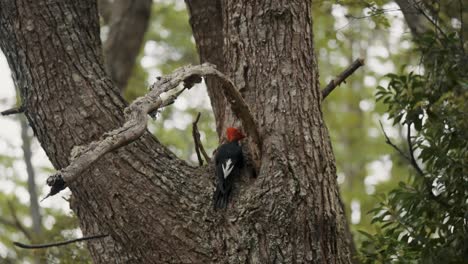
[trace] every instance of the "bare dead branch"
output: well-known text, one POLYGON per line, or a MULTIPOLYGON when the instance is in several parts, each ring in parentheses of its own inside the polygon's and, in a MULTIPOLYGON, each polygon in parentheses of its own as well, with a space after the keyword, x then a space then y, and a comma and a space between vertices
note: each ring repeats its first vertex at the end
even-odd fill
POLYGON ((208 164, 211 160, 207 154, 202 143, 200 138, 200 134, 198 128, 198 122, 201 116, 201 113, 199 112, 196 119, 192 124, 192 135, 194 139, 195 147, 195 149, 200 166, 204 165, 203 164, 203 160, 201 156, 201 153, 208 164))
POLYGON ((21 107, 17 107, 2 111, 1 114, 1 115, 5 116, 14 114, 23 113, 25 109, 23 106, 19 106, 21 107))
POLYGON ((18 242, 13 242, 14 245, 21 248, 28 249, 36 249, 53 247, 66 245, 69 244, 88 240, 102 238, 108 236, 108 234, 100 234, 102 235, 97 235, 79 238, 60 242, 43 244, 29 245, 18 242))
POLYGON ((357 59, 337 77, 331 81, 329 83, 322 91, 322 99, 324 99, 338 86, 343 82, 351 75, 360 67, 364 65, 364 59, 360 58, 358 59, 357 59))
POLYGON ((138 139, 145 132, 149 113, 156 111, 161 107, 173 101, 180 93, 175 94, 163 99, 162 95, 176 88, 181 83, 196 75, 201 76, 213 76, 218 77, 223 84, 223 88, 228 99, 233 109, 240 119, 244 129, 254 143, 256 150, 260 149, 261 143, 256 123, 251 113, 249 108, 238 91, 233 82, 215 68, 213 64, 205 63, 204 64, 195 66, 186 66, 178 69, 168 76, 163 77, 151 85, 149 93, 136 99, 124 111, 126 121, 123 126, 104 134, 100 140, 92 142, 88 145, 84 147, 77 146, 72 150, 71 163, 65 168, 48 178, 47 183, 51 187, 51 191, 48 196, 52 196, 65 188, 68 184, 72 182, 96 161, 100 159, 104 154, 126 145, 138 139))

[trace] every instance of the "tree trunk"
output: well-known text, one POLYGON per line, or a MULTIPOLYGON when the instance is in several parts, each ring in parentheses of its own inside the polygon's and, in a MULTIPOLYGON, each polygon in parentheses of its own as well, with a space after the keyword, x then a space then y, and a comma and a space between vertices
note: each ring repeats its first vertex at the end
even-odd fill
MULTIPOLYGON (((107 233, 110 237, 87 243, 95 263, 351 263, 345 220, 337 186, 335 164, 328 133, 322 118, 317 66, 313 48, 309 1, 233 1, 207 1, 203 11, 192 5, 192 24, 200 53, 209 59, 210 47, 223 64, 219 66, 237 85, 256 118, 263 140, 261 167, 257 179, 243 178, 238 184, 230 207, 224 212, 214 212, 211 203, 214 176, 211 167, 193 168, 177 158, 147 132, 137 141, 106 155, 69 186, 73 193, 71 205, 79 218, 84 235, 107 233), (220 12, 223 42, 201 43, 208 34, 196 25, 195 14, 201 18, 206 10, 220 12)), ((34 1, 4 0, 0 12, 0 46, 6 55, 26 109, 26 115, 38 138, 54 166, 59 169, 69 164, 71 147, 95 141, 105 132, 122 125, 125 104, 104 71, 96 3, 91 0, 40 0, 34 1)), ((224 100, 220 90, 209 87, 219 131, 237 122, 236 117, 219 100, 224 100)))
MULTIPOLYGON (((107 8, 112 10, 104 10, 109 13, 109 31, 104 46, 105 59, 106 63, 106 68, 112 80, 121 92, 126 88, 128 80, 130 77, 135 64, 136 59, 143 42, 145 33, 147 29, 150 19, 152 0, 141 0, 135 1, 121 0, 117 0, 107 4, 107 8)), ((105 5, 105 1, 100 1, 99 4, 105 5)))

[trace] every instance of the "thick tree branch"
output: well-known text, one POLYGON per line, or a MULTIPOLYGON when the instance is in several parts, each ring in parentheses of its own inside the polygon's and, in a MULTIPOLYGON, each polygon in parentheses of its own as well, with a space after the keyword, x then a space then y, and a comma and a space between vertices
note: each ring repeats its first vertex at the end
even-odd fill
POLYGON ((130 77, 135 64, 136 59, 143 42, 150 18, 152 2, 151 0, 140 0, 136 1, 118 0, 112 2, 101 0, 99 4, 102 16, 109 21, 109 32, 106 40, 104 44, 104 51, 107 70, 120 91, 124 90, 130 77))
POLYGON ((202 113, 199 112, 196 119, 192 124, 192 135, 194 139, 195 147, 195 149, 200 166, 204 165, 203 164, 203 160, 201 156, 201 153, 208 164, 209 163, 211 159, 210 159, 205 150, 200 138, 200 134, 197 125, 202 113))
POLYGON ((146 95, 138 98, 124 110, 126 121, 123 126, 112 131, 105 133, 99 141, 95 141, 84 147, 75 147, 72 151, 70 165, 48 178, 47 183, 51 186, 51 190, 47 197, 55 194, 64 189, 66 185, 72 182, 96 161, 98 160, 105 154, 128 144, 136 140, 143 134, 146 129, 149 114, 174 101, 180 92, 176 93, 163 99, 164 94, 178 87, 183 81, 188 89, 193 83, 194 76, 216 76, 223 84, 224 91, 233 109, 241 120, 245 131, 253 141, 257 149, 260 149, 261 143, 256 123, 247 105, 238 91, 233 82, 220 72, 211 64, 207 63, 198 66, 188 66, 180 68, 170 75, 161 78, 150 87, 150 92, 146 95))
POLYGON ((104 235, 100 235, 90 236, 74 239, 69 240, 60 242, 43 244, 31 245, 24 244, 19 242, 13 242, 14 245, 21 248, 28 249, 36 249, 53 247, 66 245, 68 244, 95 239, 102 238, 108 236, 107 234, 102 234, 104 235))
POLYGON ((329 82, 329 83, 322 91, 322 99, 324 99, 338 86, 343 82, 351 75, 360 67, 364 65, 364 59, 360 58, 358 59, 357 59, 337 77, 329 82))

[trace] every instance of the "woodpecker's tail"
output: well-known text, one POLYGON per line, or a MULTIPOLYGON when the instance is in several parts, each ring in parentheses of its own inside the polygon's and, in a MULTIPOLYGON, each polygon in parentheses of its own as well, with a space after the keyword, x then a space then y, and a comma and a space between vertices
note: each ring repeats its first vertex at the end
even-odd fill
POLYGON ((219 209, 223 209, 227 208, 229 201, 231 190, 230 188, 226 189, 225 192, 222 192, 218 186, 214 194, 213 200, 214 204, 214 208, 215 210, 219 209))

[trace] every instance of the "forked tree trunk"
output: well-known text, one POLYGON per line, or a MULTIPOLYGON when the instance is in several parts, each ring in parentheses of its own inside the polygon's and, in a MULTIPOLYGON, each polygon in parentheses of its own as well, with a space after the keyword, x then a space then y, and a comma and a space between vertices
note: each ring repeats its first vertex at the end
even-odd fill
MULTIPOLYGON (((244 178, 237 186, 232 205, 224 212, 212 211, 213 173, 209 168, 193 168, 178 159, 148 133, 140 139, 105 156, 70 185, 73 195, 71 205, 80 220, 85 235, 108 233, 111 237, 87 243, 96 263, 351 263, 343 209, 340 202, 333 155, 327 130, 322 118, 317 66, 313 48, 309 1, 234 1, 189 1, 194 33, 203 60, 207 60, 211 47, 221 70, 228 74, 240 89, 257 120, 263 140, 261 169, 256 179, 244 178), (210 34, 197 27, 211 18, 204 13, 215 12, 222 26, 223 43, 215 42, 210 46, 210 34)), ((0 44, 12 69, 16 85, 20 88, 28 119, 47 154, 57 169, 68 165, 72 146, 86 144, 123 123, 123 110, 125 105, 103 68, 96 2, 91 0, 46 0, 26 1, 4 0, 0 10, 0 44)), ((229 109, 217 100, 224 100, 215 83, 210 83, 210 93, 219 130, 236 122, 229 109)))

